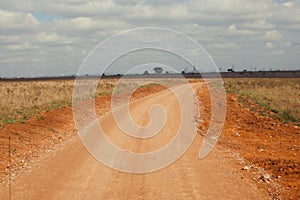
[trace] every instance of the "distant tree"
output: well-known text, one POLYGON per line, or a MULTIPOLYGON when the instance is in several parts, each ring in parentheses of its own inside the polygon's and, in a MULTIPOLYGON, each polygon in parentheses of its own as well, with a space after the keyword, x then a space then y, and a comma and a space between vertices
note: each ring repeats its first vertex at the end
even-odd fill
POLYGON ((154 73, 161 74, 163 72, 163 68, 159 67, 156 67, 152 69, 156 72, 154 73))
POLYGON ((150 74, 146 69, 143 74, 145 75, 149 75, 150 74))

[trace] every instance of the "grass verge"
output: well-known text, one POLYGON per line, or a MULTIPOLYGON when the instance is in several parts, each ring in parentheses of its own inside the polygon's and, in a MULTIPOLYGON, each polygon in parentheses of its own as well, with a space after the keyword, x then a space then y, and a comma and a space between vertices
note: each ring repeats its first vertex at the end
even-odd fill
MULTIPOLYGON (((65 106, 71 106, 72 102, 72 95, 74 84, 74 80, 42 80, 40 81, 0 81, 0 125, 18 123, 27 123, 27 120, 32 116, 38 113, 45 111, 53 110, 61 108, 65 106)), ((96 96, 100 96, 110 94, 115 85, 117 81, 116 79, 106 79, 99 82, 96 93, 96 96)), ((84 84, 88 85, 90 80, 86 80, 84 84)))
POLYGON ((251 109, 255 109, 249 105, 253 102, 258 105, 264 109, 258 112, 262 115, 267 115, 277 119, 283 122, 294 122, 298 124, 300 123, 300 79, 298 78, 245 78, 241 79, 235 78, 224 79, 226 91, 230 93, 234 93, 239 95, 238 101, 251 109), (248 98, 251 102, 247 101, 248 98))

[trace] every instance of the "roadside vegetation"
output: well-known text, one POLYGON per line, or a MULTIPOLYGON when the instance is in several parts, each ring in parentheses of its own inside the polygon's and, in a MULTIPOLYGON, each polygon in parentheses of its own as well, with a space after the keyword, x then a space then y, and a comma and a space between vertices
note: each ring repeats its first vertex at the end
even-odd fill
POLYGON ((241 78, 237 79, 233 78, 224 79, 226 91, 230 93, 234 93, 239 95, 238 100, 242 104, 251 109, 256 109, 250 106, 249 100, 264 109, 259 111, 260 115, 267 115, 271 117, 276 118, 283 122, 294 122, 300 124, 300 78, 241 78))
MULTIPOLYGON (((19 122, 24 124, 32 116, 43 111, 52 110, 71 105, 74 80, 47 80, 43 81, 0 81, 0 125, 19 122)), ((276 118, 283 122, 295 122, 300 125, 300 79, 282 78, 234 78, 224 79, 226 91, 230 93, 238 94, 238 101, 248 108, 259 112, 260 115, 267 115, 271 117, 276 118), (264 109, 257 111, 255 107, 251 106, 253 103, 264 109)), ((118 80, 119 79, 104 79, 99 82, 96 93, 96 96, 111 94, 118 80)), ((146 88, 158 85, 150 82, 140 88, 146 88)), ((86 80, 86 84, 89 85, 89 80, 86 80)), ((136 84, 136 82, 132 82, 128 84, 136 84)))
MULTIPOLYGON (((43 111, 52 110, 60 108, 66 106, 70 106, 72 102, 72 94, 73 90, 74 80, 47 80, 43 81, 0 81, 0 124, 6 124, 19 122, 24 123, 33 115, 43 111)), ((97 87, 96 96, 102 96, 100 95, 110 94, 114 86, 117 81, 116 79, 112 79, 108 80, 101 80, 97 87)), ((86 80, 86 84, 88 84, 90 80, 86 80)))
MULTIPOLYGON (((74 80, 65 80, 42 80, 34 81, 36 80, 24 81, 0 81, 0 125, 18 123, 26 123, 29 118, 34 115, 41 112, 58 109, 67 106, 71 106, 72 102, 72 96, 74 84, 74 80)), ((74 99, 78 100, 97 97, 111 94, 119 80, 117 79, 101 79, 98 84, 95 94, 96 95, 90 96, 89 87, 92 80, 90 79, 84 79, 79 82, 83 85, 80 89, 80 97, 74 99)), ((114 92, 118 93, 127 92, 132 88, 136 88, 137 84, 141 81, 140 84, 145 83, 142 81, 137 79, 132 80, 128 79, 123 81, 114 92)), ((178 81, 171 79, 160 80, 162 84, 171 85, 177 84, 178 81)), ((151 79, 148 79, 149 83, 141 86, 140 88, 143 89, 151 88, 158 85, 155 83, 151 83, 151 79)))

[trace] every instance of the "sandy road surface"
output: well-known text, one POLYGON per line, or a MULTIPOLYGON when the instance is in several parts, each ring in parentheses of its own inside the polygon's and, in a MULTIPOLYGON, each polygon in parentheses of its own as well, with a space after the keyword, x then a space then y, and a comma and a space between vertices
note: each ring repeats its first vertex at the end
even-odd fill
MULTIPOLYGON (((260 191, 256 186, 255 182, 245 177, 239 172, 234 167, 235 160, 229 150, 217 145, 211 153, 205 158, 201 160, 198 157, 199 149, 203 139, 198 133, 192 144, 183 156, 171 165, 158 171, 144 174, 135 174, 122 172, 111 169, 100 163, 89 154, 78 138, 68 144, 60 151, 55 155, 39 162, 39 166, 27 173, 22 174, 13 181, 11 189, 12 199, 125 199, 268 199, 268 195, 264 191, 260 191)), ((166 125, 158 135, 148 139, 135 139, 121 133, 114 122, 110 113, 100 118, 100 123, 111 141, 126 151, 139 153, 152 151, 167 144, 174 136, 174 132, 178 127, 178 123, 173 123, 180 118, 180 112, 176 98, 167 91, 163 91, 149 97, 135 102, 130 106, 133 120, 140 125, 144 125, 149 122, 148 109, 150 105, 158 103, 162 104, 170 116, 167 120, 166 125)), ((3 191, 1 195, 1 199, 9 199, 8 191, 3 191)))

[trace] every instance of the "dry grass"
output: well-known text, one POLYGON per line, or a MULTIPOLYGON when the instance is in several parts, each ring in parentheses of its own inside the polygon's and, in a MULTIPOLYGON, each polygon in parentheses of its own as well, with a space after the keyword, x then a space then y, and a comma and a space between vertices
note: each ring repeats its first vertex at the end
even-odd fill
MULTIPOLYGON (((67 105, 71 105, 74 80, 53 80, 49 81, 17 81, 13 82, 9 81, 0 81, 0 124, 20 122, 25 123, 33 115, 42 111, 56 109, 67 105)), ((224 81, 227 92, 239 94, 241 97, 245 97, 264 108, 266 110, 275 113, 278 118, 283 121, 290 122, 290 121, 300 123, 300 79, 292 79, 288 78, 284 79, 269 79, 265 78, 255 79, 247 79, 249 78, 237 79, 224 79, 224 81)), ((118 80, 116 79, 103 79, 99 82, 96 93, 96 96, 110 94, 114 88, 118 80)), ((122 88, 127 89, 132 87, 131 85, 137 84, 138 80, 129 80, 122 88)), ((164 80, 164 82, 174 84, 174 80, 164 80)), ((84 84, 89 85, 91 80, 85 80, 84 84)))
POLYGON ((238 94, 249 99, 265 109, 265 110, 270 111, 276 114, 277 118, 282 121, 289 122, 300 122, 300 79, 294 78, 262 78, 252 79, 248 78, 238 79, 231 78, 229 79, 224 79, 224 81, 227 92, 234 93, 238 94))
MULTIPOLYGON (((74 84, 74 80, 52 80, 50 81, 0 81, 0 124, 12 123, 19 122, 26 123, 26 120, 34 114, 42 111, 56 109, 67 105, 71 105, 73 88, 74 84)), ((117 81, 115 78, 110 80, 101 80, 97 87, 96 96, 106 94, 111 92, 114 86, 117 81)), ((85 80, 85 84, 88 85, 90 80, 85 80)))
MULTIPOLYGON (((33 115, 43 111, 57 109, 66 106, 70 106, 72 102, 72 96, 74 84, 74 80, 50 80, 28 81, 2 81, 0 83, 0 124, 15 123, 17 122, 26 123, 29 118, 33 115)), ((79 90, 79 97, 75 96, 75 99, 82 99, 91 98, 107 94, 111 94, 119 79, 101 79, 99 83, 95 95, 90 89, 90 84, 96 80, 94 79, 82 79, 80 82, 81 86, 79 90)), ((139 84, 145 83, 141 80, 137 79, 125 79, 116 89, 116 93, 129 92, 139 84)), ((179 84, 179 81, 175 79, 164 79, 158 81, 162 84, 169 85, 179 84)), ((156 84, 151 83, 142 87, 152 87, 156 85, 156 84)), ((147 79, 147 82, 152 82, 152 79, 147 79)))

